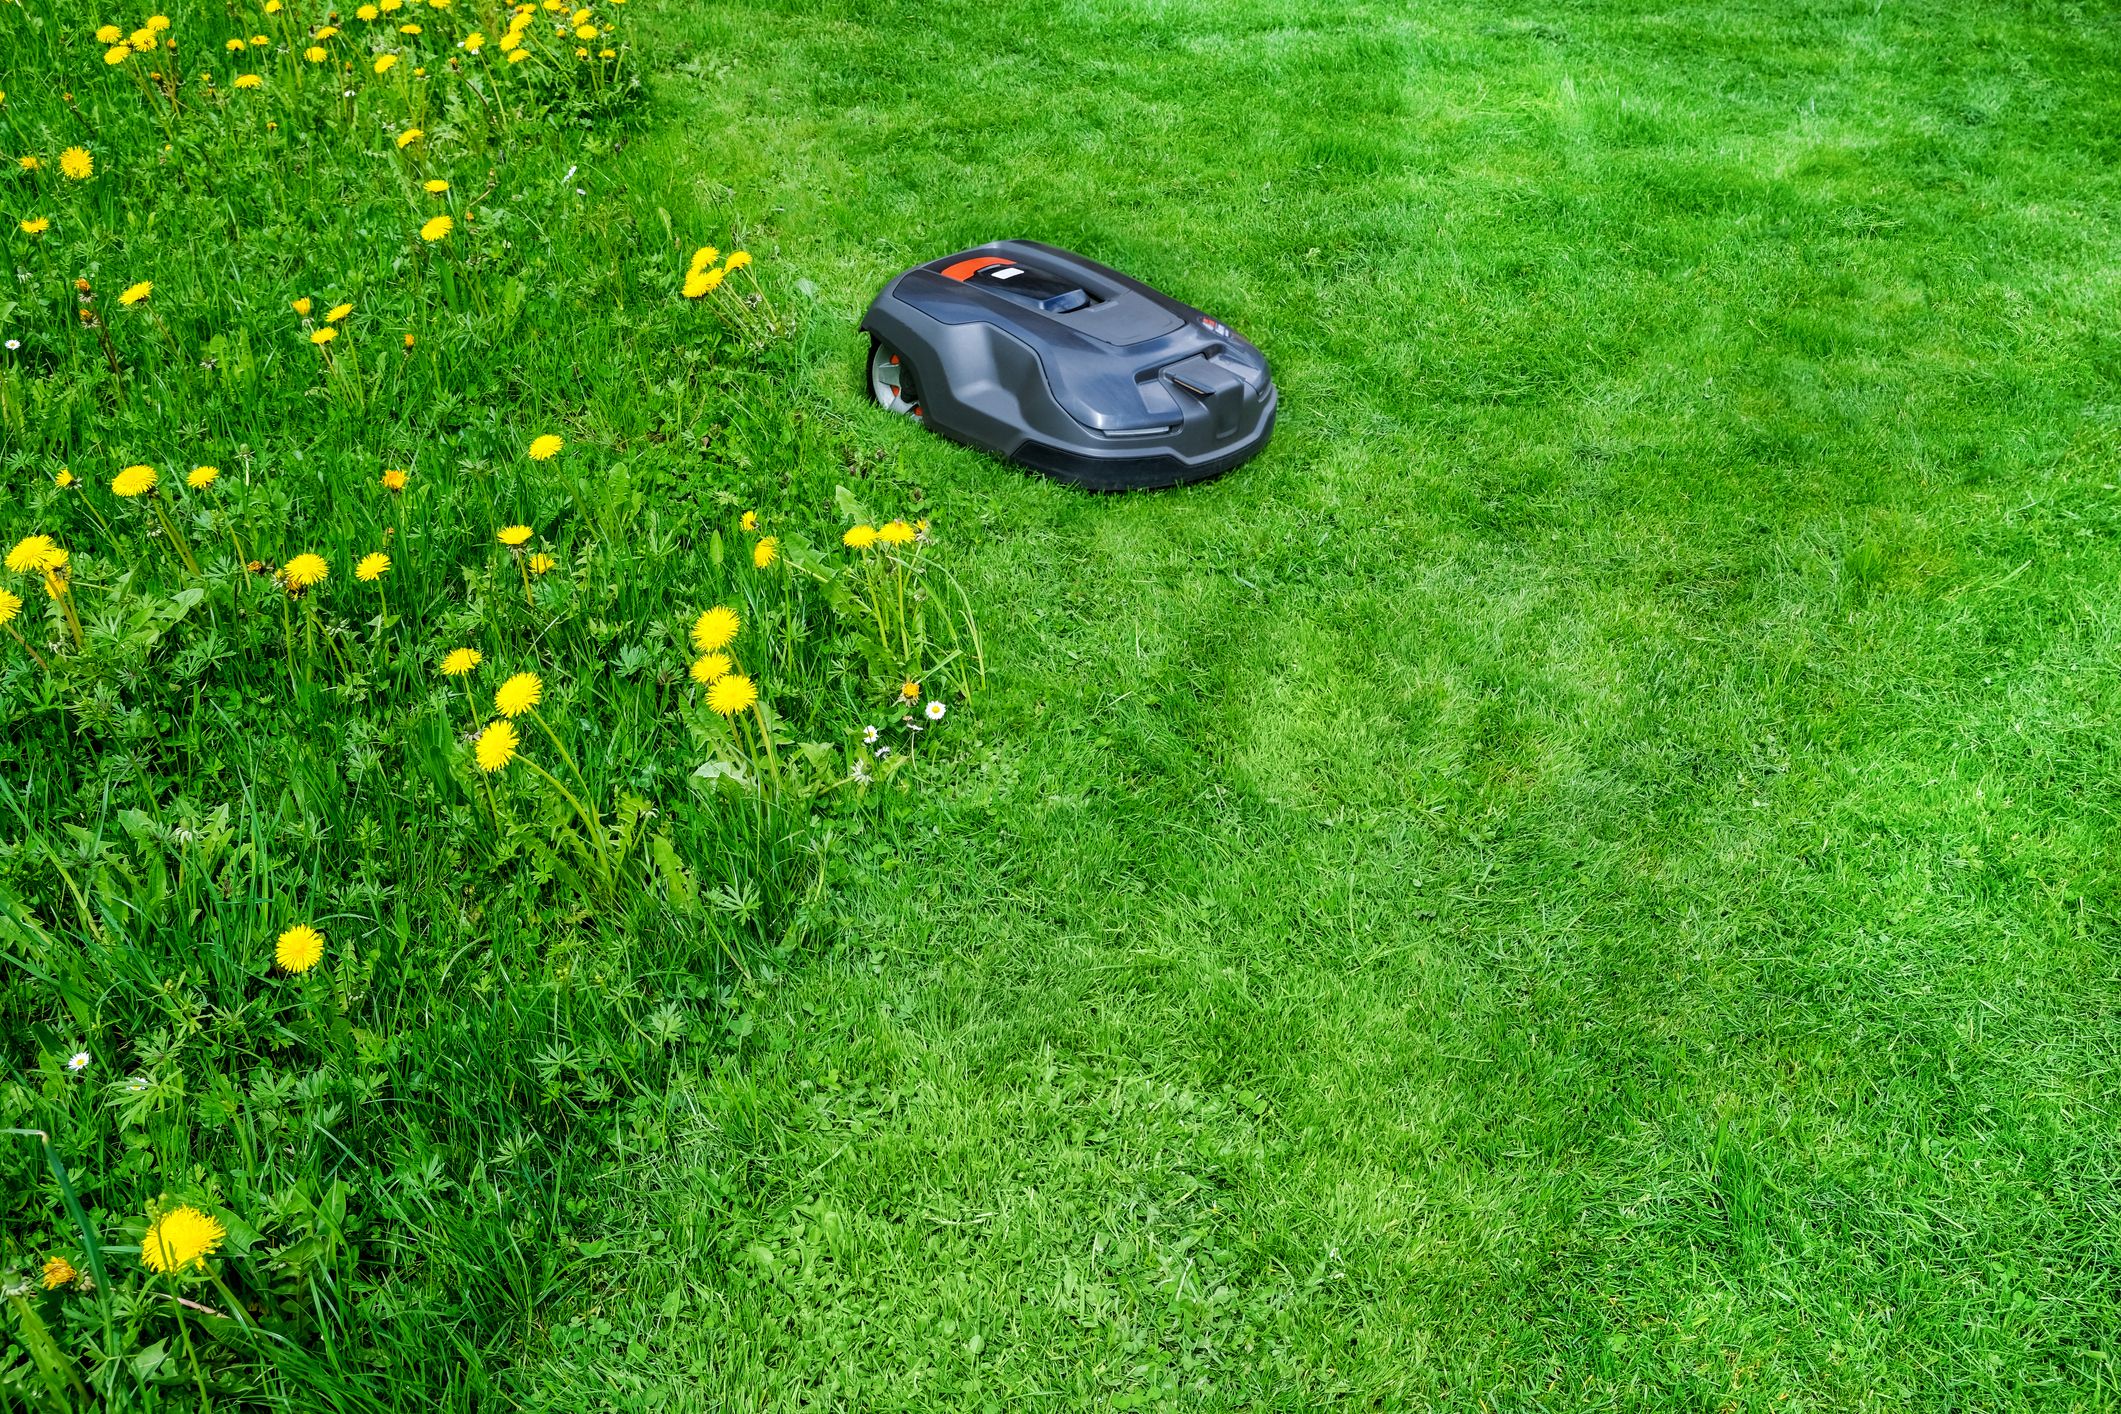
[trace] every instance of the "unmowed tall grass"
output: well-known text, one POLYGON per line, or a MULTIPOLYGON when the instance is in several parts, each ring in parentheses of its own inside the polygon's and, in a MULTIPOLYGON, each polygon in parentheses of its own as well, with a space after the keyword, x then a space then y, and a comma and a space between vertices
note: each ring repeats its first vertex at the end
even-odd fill
POLYGON ((505 8, 452 0, 325 9, 284 0, 136 13, 39 0, 0 8, 0 184, 11 278, 0 292, 0 539, 10 548, 0 647, 1 1264, 10 1316, 0 1398, 32 1407, 423 1408, 474 1402, 545 1303, 612 1258, 593 1238, 619 1162, 656 1140, 699 1076, 750 1045, 746 990, 829 925, 832 843, 843 828, 883 828, 983 671, 976 628, 916 508, 866 504, 863 456, 778 391, 811 337, 802 279, 744 246, 744 217, 626 150, 644 92, 624 0, 505 8))

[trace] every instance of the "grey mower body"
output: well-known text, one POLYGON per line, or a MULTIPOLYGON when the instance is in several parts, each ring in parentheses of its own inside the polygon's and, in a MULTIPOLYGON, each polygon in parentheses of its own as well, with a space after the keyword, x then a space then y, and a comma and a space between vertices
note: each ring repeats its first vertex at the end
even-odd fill
POLYGON ((1001 241, 918 266, 888 281, 861 322, 871 336, 870 391, 883 407, 915 417, 933 430, 1068 482, 1099 490, 1161 488, 1220 475, 1260 451, 1271 434, 1279 398, 1260 350, 1214 319, 1103 265, 1034 241, 1001 241))

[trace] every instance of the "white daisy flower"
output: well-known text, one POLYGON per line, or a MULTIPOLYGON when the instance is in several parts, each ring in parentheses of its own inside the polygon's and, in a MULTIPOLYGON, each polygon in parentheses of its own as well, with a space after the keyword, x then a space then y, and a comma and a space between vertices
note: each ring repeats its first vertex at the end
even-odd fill
POLYGON ((85 1051, 80 1051, 73 1054, 66 1063, 69 1071, 78 1073, 86 1069, 92 1060, 89 1053, 85 1051))
POLYGON ((863 727, 863 744, 873 745, 878 741, 880 733, 877 727, 871 725, 863 727))
POLYGON ((926 705, 925 714, 930 721, 940 721, 946 713, 945 705, 941 701, 932 700, 926 705))

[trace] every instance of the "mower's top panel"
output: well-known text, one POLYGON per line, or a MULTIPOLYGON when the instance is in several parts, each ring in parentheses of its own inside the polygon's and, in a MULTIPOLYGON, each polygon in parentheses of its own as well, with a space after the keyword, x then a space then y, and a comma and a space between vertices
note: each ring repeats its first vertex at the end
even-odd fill
POLYGON ((1257 349, 1202 313, 1099 263, 1034 241, 1001 241, 911 268, 887 287, 888 294, 945 325, 989 324, 1006 331, 1035 350, 1054 398, 1082 425, 1109 435, 1165 430, 1181 421, 1181 409, 1161 375, 1180 364, 1213 370, 1204 375, 1259 396, 1269 379, 1265 360, 1257 349))
POLYGON ((947 323, 991 320, 1020 311, 1049 317, 1058 326, 1120 348, 1172 333, 1186 322, 1167 299, 1103 266, 1059 250, 1030 242, 1006 241, 929 263, 902 276, 898 296, 947 323))

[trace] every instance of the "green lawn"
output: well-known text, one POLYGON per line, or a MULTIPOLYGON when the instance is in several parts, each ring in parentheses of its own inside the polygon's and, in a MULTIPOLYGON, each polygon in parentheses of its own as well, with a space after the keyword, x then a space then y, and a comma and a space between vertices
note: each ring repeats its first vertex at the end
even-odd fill
POLYGON ((745 1062, 707 1071, 633 1126, 597 1281, 554 1306, 517 1381, 524 1400, 571 1409, 2108 1408, 2121 1401, 2113 765, 2117 648, 2121 26, 2101 7, 2034 3, 1433 4, 864 2, 671 8, 656 152, 817 286, 818 321, 794 403, 949 529, 984 621, 995 679, 949 787, 834 844, 837 943, 756 978, 745 1062), (967 244, 1020 234, 1083 250, 1231 321, 1275 361, 1284 419, 1268 453, 1217 484, 1153 496, 1096 499, 1029 478, 864 406, 853 321, 890 272, 967 244))

